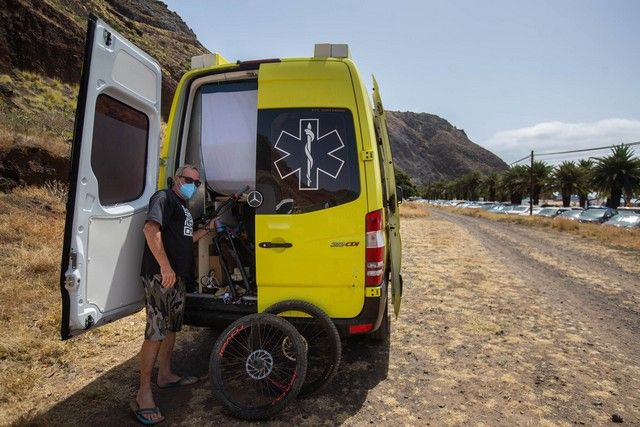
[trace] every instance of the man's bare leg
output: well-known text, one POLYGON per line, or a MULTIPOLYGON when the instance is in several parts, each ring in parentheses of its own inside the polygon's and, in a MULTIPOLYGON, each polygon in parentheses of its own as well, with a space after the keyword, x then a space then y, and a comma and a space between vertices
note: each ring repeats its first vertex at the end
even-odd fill
POLYGON ((157 380, 157 384, 161 386, 180 380, 180 376, 173 373, 171 367, 171 359, 176 337, 176 333, 172 331, 167 331, 165 337, 160 346, 158 354, 159 368, 157 380))
MULTIPOLYGON (((151 377, 153 368, 161 345, 161 341, 154 341, 145 339, 143 343, 141 351, 140 370, 140 386, 136 398, 139 408, 151 408, 156 406, 153 397, 151 386, 151 377)), ((144 414, 145 418, 152 420, 158 420, 162 418, 161 413, 155 413, 153 414, 144 414)))

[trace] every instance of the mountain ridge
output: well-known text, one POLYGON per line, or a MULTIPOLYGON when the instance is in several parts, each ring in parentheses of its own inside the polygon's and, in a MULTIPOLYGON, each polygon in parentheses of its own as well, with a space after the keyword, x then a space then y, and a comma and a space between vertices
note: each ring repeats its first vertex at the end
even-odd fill
POLYGON ((411 177, 419 186, 442 179, 450 179, 476 171, 484 174, 507 169, 508 165, 495 154, 471 141, 463 130, 457 128, 446 120, 434 114, 409 112, 387 111, 387 125, 393 153, 395 166, 411 177))
MULTIPOLYGON (((189 69, 191 57, 208 52, 180 16, 158 0, 0 0, 0 111, 4 116, 3 121, 15 116, 23 123, 17 132, 31 132, 34 123, 39 125, 47 132, 62 140, 70 140, 77 88, 82 68, 88 13, 94 13, 136 45, 160 62, 163 74, 162 115, 167 118, 177 84, 183 73, 189 69)), ((441 178, 450 179, 476 170, 485 173, 507 168, 506 164, 493 154, 470 141, 464 131, 453 126, 448 121, 433 114, 388 111, 388 128, 396 167, 411 177, 416 184, 422 185, 441 178)), ((4 142, 0 147, 0 175, 16 183, 29 183, 29 172, 20 172, 22 166, 15 159, 26 158, 23 152, 7 154, 10 150, 2 149, 12 142, 4 142)), ((62 170, 54 179, 64 179, 62 170)), ((52 166, 43 170, 50 171, 56 168, 52 166)))

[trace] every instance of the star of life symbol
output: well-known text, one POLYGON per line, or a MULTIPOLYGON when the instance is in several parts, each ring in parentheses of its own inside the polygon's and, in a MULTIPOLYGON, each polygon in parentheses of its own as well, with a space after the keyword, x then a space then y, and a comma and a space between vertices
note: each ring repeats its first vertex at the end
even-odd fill
POLYGON ((274 163, 282 180, 283 179, 297 172, 300 190, 318 190, 320 172, 336 180, 345 162, 334 154, 343 148, 344 144, 340 135, 335 128, 327 133, 320 135, 319 124, 319 119, 300 119, 298 136, 282 130, 274 146, 274 147, 284 155, 274 163))

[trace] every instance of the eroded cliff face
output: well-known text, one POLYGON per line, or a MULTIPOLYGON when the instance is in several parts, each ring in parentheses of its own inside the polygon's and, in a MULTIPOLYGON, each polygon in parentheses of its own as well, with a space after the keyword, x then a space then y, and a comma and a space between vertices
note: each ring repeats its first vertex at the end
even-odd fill
POLYGON ((190 57, 207 52, 190 29, 176 13, 169 11, 164 3, 153 0, 12 0, 0 0, 0 74, 10 74, 16 70, 28 70, 50 78, 56 78, 66 83, 76 83, 80 80, 84 51, 85 37, 88 15, 92 12, 100 17, 131 41, 159 61, 163 70, 163 84, 162 111, 164 118, 168 116, 173 94, 183 73, 190 68, 190 57))
POLYGON ((402 112, 388 111, 387 115, 388 121, 388 129, 396 167, 400 169, 415 180, 415 184, 425 184, 442 178, 451 179, 475 171, 486 173, 507 169, 507 164, 494 154, 469 140, 464 131, 455 127, 445 120, 435 115, 424 113, 402 112))

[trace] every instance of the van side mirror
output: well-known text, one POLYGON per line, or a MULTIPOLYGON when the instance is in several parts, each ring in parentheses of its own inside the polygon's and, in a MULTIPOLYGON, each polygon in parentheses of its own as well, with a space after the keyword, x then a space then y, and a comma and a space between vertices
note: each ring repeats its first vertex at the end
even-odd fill
POLYGON ((402 204, 404 197, 403 190, 401 186, 396 186, 396 195, 397 203, 398 205, 402 204))

